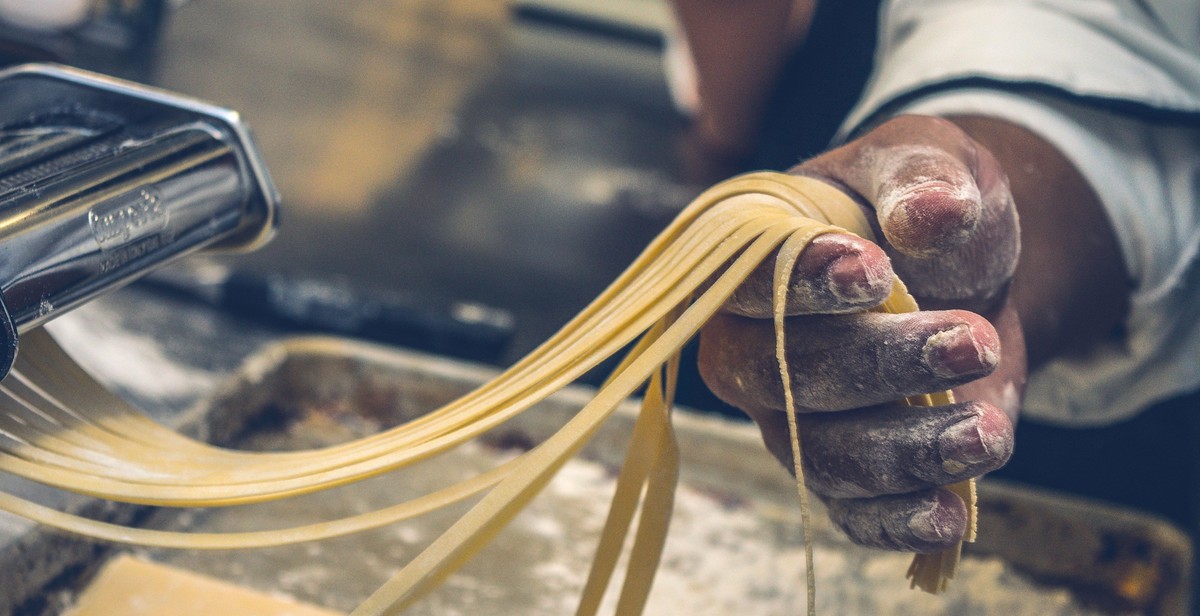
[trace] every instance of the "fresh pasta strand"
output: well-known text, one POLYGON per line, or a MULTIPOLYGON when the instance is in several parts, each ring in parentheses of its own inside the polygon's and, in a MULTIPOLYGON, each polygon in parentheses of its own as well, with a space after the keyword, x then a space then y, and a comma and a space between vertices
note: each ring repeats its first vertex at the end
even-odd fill
MULTIPOLYGON (((307 451, 268 453, 239 451, 208 445, 160 426, 97 383, 41 330, 24 334, 19 362, 0 389, 0 470, 48 485, 108 500, 173 507, 222 507, 270 501, 324 490, 388 472, 398 472, 476 438, 572 382, 622 349, 631 349, 596 395, 562 429, 523 455, 483 473, 385 509, 304 527, 225 533, 187 533, 124 527, 50 509, 10 494, 0 493, 0 508, 61 530, 115 542, 188 549, 233 549, 313 541, 374 528, 471 498, 479 500, 452 526, 355 610, 354 616, 395 614, 417 601, 488 542, 577 453, 623 400, 645 385, 640 415, 635 423, 626 460, 577 613, 595 614, 608 587, 634 521, 638 521, 616 613, 637 615, 644 608, 665 540, 678 474, 679 455, 669 416, 681 349, 721 307, 756 267, 776 254, 774 307, 778 363, 783 377, 806 551, 807 606, 815 614, 815 583, 801 447, 784 350, 792 341, 784 340, 783 313, 788 281, 797 258, 812 239, 824 233, 846 230, 871 239, 871 229, 861 209, 840 191, 813 178, 758 172, 734 178, 710 188, 686 208, 608 288, 550 339, 492 380, 459 399, 411 421, 348 443, 307 451)), ((908 572, 913 586, 935 593, 945 588, 960 557, 961 545, 940 554, 916 556, 908 572)), ((898 279, 880 310, 898 312, 918 309, 898 279)), ((971 541, 975 526, 974 483, 964 482, 950 487, 968 505, 971 541)), ((913 406, 952 403, 948 391, 907 399, 913 406)))
POLYGON ((803 454, 797 422, 797 412, 787 359, 785 315, 788 282, 791 278, 796 262, 803 250, 817 233, 809 235, 794 235, 788 238, 778 254, 773 275, 773 322, 776 341, 775 353, 784 394, 785 406, 784 411, 786 415, 792 454, 792 468, 796 479, 798 496, 800 503, 805 561, 806 597, 807 613, 811 616, 816 615, 816 590, 813 545, 807 489, 805 485, 803 465, 803 454))

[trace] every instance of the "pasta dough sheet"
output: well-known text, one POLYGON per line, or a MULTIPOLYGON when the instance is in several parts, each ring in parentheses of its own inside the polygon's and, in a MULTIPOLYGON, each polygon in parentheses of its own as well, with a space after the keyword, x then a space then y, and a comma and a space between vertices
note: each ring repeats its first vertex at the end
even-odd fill
POLYGON ((236 614, 242 616, 343 616, 337 612, 247 589, 224 581, 123 554, 108 562, 97 577, 81 595, 77 604, 65 616, 211 616, 219 614, 236 614))

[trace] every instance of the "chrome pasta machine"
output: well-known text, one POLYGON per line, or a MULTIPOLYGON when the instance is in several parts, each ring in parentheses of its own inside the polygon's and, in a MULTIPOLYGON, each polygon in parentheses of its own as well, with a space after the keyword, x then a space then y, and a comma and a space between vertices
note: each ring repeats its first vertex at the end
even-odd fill
POLYGON ((250 250, 264 243, 275 229, 279 197, 246 126, 234 111, 156 89, 66 67, 42 64, 19 66, 0 71, 0 379, 9 372, 18 350, 20 335, 63 312, 125 284, 162 265, 199 249, 250 250))

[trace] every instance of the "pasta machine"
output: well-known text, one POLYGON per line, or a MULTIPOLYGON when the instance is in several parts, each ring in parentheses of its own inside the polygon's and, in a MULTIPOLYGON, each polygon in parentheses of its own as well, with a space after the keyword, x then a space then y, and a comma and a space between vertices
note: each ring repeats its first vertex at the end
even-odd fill
POLYGON ((156 89, 58 65, 30 64, 0 71, 0 378, 8 374, 17 353, 21 334, 88 300, 119 287, 160 266, 199 249, 250 250, 266 242, 275 230, 279 198, 248 130, 235 112, 156 89))

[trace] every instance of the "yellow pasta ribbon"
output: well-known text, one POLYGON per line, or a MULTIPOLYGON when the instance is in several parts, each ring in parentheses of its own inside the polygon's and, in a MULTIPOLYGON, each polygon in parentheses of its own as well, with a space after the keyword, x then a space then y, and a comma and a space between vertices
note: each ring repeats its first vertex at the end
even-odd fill
MULTIPOLYGON (((309 526, 230 533, 187 533, 124 527, 57 511, 7 493, 0 493, 0 508, 59 529, 109 541, 187 549, 246 548, 320 540, 390 524, 470 498, 479 499, 464 515, 353 612, 354 616, 394 615, 416 602, 492 539, 588 441, 622 401, 645 387, 624 465, 577 614, 595 614, 609 586, 635 518, 638 522, 617 606, 617 614, 640 614, 645 605, 665 541, 678 475, 679 453, 669 417, 680 352, 759 264, 776 254, 774 306, 778 361, 783 380, 805 535, 809 614, 815 611, 815 588, 801 447, 787 368, 783 323, 787 284, 797 258, 812 239, 827 232, 846 231, 872 238, 863 210, 841 192, 813 178, 759 172, 728 180, 704 192, 665 229, 615 282, 555 335, 511 367, 467 395, 412 421, 344 444, 298 452, 246 452, 217 447, 185 437, 153 422, 91 378, 42 331, 26 333, 13 374, 0 385, 0 470, 70 491, 114 501, 176 507, 220 507, 277 500, 337 487, 433 458, 504 423, 626 348, 631 349, 593 399, 556 433, 519 457, 476 476, 388 508, 309 526)), ((944 589, 959 559, 961 546, 937 555, 916 555, 908 574, 914 586, 934 593, 944 589)), ((882 310, 898 313, 918 309, 898 279, 882 310)), ((973 539, 975 508, 972 481, 950 487, 967 503, 973 539)), ((948 391, 907 399, 914 406, 952 403, 948 391)))

